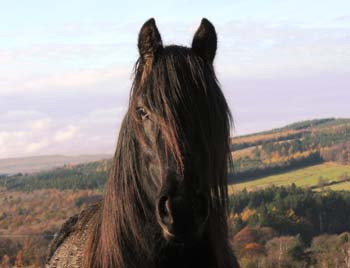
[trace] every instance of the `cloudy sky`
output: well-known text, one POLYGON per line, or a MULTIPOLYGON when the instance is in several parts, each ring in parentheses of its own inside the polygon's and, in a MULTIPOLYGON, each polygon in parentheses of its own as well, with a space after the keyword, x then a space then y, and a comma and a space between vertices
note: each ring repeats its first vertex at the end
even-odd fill
POLYGON ((136 41, 139 28, 146 19, 155 17, 164 43, 189 45, 202 17, 207 17, 215 24, 219 39, 218 51, 215 66, 225 94, 230 104, 235 120, 235 135, 244 134, 281 126, 299 120, 327 117, 350 117, 350 0, 273 0, 187 1, 183 0, 165 1, 70 0, 50 1, 46 0, 14 1, 0 0, 0 158, 34 155, 113 153, 121 120, 125 112, 131 81, 131 71, 137 56, 136 41))

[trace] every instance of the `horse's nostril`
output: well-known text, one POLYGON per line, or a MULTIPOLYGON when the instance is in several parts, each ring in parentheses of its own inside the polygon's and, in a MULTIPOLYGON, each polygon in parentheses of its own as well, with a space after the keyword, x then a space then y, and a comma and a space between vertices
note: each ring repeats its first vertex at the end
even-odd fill
POLYGON ((167 207, 166 203, 168 202, 168 198, 166 196, 162 197, 159 201, 159 213, 163 215, 164 215, 168 214, 167 207))
POLYGON ((173 222, 172 214, 170 204, 170 200, 168 196, 164 196, 160 198, 158 204, 158 213, 161 220, 164 224, 172 224, 173 222))

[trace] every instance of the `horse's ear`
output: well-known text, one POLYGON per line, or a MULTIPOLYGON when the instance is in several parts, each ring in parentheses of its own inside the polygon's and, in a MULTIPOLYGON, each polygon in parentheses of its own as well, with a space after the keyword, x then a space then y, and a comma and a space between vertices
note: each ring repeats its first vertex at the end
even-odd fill
POLYGON ((192 43, 192 49, 197 55, 201 57, 205 60, 211 63, 213 62, 216 53, 217 45, 217 37, 215 29, 211 22, 205 18, 203 18, 199 27, 194 36, 192 43))
POLYGON ((152 18, 147 21, 144 24, 141 28, 138 38, 138 47, 141 58, 146 61, 147 60, 154 57, 156 53, 160 51, 162 48, 162 42, 161 37, 156 25, 154 18, 152 18))

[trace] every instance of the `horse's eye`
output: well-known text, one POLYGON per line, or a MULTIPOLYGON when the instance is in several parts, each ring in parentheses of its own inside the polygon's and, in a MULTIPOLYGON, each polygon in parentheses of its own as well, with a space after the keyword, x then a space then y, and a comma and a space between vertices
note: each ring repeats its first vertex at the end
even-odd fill
POLYGON ((139 117, 139 118, 143 119, 143 120, 148 118, 149 116, 148 112, 144 109, 146 108, 141 107, 137 107, 136 112, 139 117))

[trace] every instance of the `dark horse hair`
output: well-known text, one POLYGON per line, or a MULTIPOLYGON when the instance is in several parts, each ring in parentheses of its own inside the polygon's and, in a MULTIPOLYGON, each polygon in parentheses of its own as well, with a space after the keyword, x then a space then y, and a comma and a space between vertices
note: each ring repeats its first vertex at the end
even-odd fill
POLYGON ((154 19, 150 19, 141 28, 138 44, 140 56, 136 64, 128 111, 122 123, 114 158, 101 207, 95 216, 91 225, 91 235, 88 240, 84 261, 84 268, 177 267, 204 267, 233 268, 238 266, 229 244, 227 219, 228 207, 227 176, 228 161, 230 157, 229 138, 232 119, 228 106, 215 76, 213 64, 217 43, 214 26, 204 18, 194 37, 191 48, 179 46, 163 46, 154 19), (182 188, 187 197, 171 204, 193 204, 186 210, 175 205, 169 206, 170 201, 165 199, 163 208, 161 196, 164 191, 174 192, 174 200, 179 200, 178 195, 182 188), (151 167, 152 159, 158 159, 160 167, 154 171, 151 167), (177 237, 176 233, 179 229, 183 230, 187 237, 183 239, 177 237), (167 183, 169 169, 175 174, 171 183, 167 183), (201 199, 193 196, 198 192, 204 201, 193 201, 201 199), (158 153, 150 149, 154 145, 158 147, 158 153), (177 221, 179 225, 172 228, 177 221), (156 179, 161 176, 162 182, 156 179))

